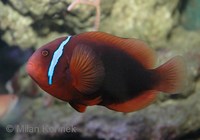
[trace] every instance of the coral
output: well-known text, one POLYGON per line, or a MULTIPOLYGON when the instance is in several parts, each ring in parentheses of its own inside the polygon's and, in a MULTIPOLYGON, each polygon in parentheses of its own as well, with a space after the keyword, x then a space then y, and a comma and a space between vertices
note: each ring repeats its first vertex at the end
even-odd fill
POLYGON ((100 7, 100 0, 92 0, 94 1, 86 0, 74 0, 69 6, 67 9, 68 11, 72 11, 70 10, 74 9, 74 7, 78 4, 87 4, 95 7, 96 9, 96 16, 94 26, 94 31, 97 31, 99 29, 100 19, 100 12, 101 14, 100 7))

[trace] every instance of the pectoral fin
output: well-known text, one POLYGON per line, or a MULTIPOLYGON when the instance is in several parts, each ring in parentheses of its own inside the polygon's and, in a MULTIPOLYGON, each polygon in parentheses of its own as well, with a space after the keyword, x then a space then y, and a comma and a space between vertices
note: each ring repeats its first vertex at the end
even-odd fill
POLYGON ((73 85, 76 89, 82 93, 89 94, 95 92, 99 87, 104 77, 104 68, 102 63, 100 59, 90 47, 85 45, 79 45, 77 46, 76 46, 73 52, 70 64, 70 70, 72 77, 73 81, 73 85))

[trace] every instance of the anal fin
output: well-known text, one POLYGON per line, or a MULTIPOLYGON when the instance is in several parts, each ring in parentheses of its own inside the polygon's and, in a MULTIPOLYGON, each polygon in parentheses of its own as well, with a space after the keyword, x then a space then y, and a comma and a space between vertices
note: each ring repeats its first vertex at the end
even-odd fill
POLYGON ((139 110, 144 108, 152 103, 156 98, 156 96, 158 92, 153 90, 150 90, 142 92, 139 96, 124 102, 120 103, 118 103, 106 105, 106 107, 112 110, 116 110, 115 111, 127 113, 139 110))

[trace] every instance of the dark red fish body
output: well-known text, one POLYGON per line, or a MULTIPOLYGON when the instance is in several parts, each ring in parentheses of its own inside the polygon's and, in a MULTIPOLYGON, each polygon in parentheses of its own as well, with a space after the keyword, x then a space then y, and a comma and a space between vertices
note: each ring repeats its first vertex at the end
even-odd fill
POLYGON ((46 91, 52 95, 62 100, 69 102, 74 108, 80 112, 84 112, 86 107, 86 106, 97 105, 102 105, 113 110, 123 112, 131 112, 143 108, 151 103, 155 98, 157 94, 161 91, 172 93, 177 91, 182 85, 184 70, 183 64, 180 57, 176 57, 154 70, 155 58, 155 53, 143 42, 136 39, 131 39, 121 38, 104 33, 98 32, 88 32, 66 38, 59 38, 45 45, 36 51, 34 55, 30 59, 27 65, 27 70, 31 77, 46 91), (63 48, 63 52, 53 56, 55 51, 59 45, 62 47, 62 42, 66 43, 63 48), (49 81, 49 85, 47 72, 51 75, 49 81), (55 56, 55 64, 50 64, 54 59, 55 56), (45 50, 48 55, 46 58, 45 54, 45 50), (53 72, 49 69, 54 68, 53 72))
MULTIPOLYGON (((119 48, 115 47, 111 42, 110 44, 104 39, 101 40, 98 38, 95 39, 95 35, 94 34, 93 39, 86 36, 85 37, 79 36, 75 36, 74 38, 76 43, 84 45, 89 46, 93 49, 98 56, 102 62, 105 69, 105 76, 101 86, 100 87, 96 94, 102 96, 103 102, 102 104, 107 103, 105 104, 109 104, 109 102, 118 101, 125 101, 137 96, 138 95, 143 91, 151 89, 152 87, 151 82, 152 84, 153 79, 151 78, 153 73, 150 71, 144 68, 144 66, 139 62, 134 59, 124 51, 123 51, 119 48), (85 41, 83 40, 88 40, 89 41, 85 41)), ((76 46, 74 43, 72 46, 76 46)))

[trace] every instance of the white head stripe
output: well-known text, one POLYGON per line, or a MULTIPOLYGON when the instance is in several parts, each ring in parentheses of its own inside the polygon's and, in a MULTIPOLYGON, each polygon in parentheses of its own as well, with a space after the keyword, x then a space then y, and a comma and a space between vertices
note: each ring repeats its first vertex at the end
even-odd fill
POLYGON ((62 42, 58 48, 54 53, 49 67, 48 72, 48 83, 50 86, 53 82, 53 77, 55 68, 58 62, 60 57, 62 56, 64 47, 69 41, 71 37, 72 36, 68 36, 67 39, 62 42))

